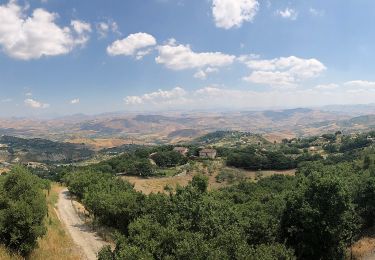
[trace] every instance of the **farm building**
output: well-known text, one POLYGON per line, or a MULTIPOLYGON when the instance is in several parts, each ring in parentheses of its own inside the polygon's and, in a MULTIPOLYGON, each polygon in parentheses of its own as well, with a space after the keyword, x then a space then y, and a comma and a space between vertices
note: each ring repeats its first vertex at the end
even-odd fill
POLYGON ((179 153, 184 156, 186 156, 189 150, 188 148, 184 147, 175 147, 173 150, 179 153))
POLYGON ((217 152, 215 149, 209 149, 205 148, 207 149, 202 149, 199 153, 199 157, 202 158, 208 158, 212 159, 216 158, 217 152))

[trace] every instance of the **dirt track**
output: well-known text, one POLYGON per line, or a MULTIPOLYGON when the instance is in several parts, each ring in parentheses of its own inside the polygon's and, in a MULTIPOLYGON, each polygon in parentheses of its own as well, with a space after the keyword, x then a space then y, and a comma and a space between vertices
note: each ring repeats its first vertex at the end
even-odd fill
POLYGON ((61 220, 65 225, 71 236, 73 240, 80 248, 84 259, 92 260, 97 259, 97 254, 103 246, 108 244, 100 238, 81 220, 72 204, 70 199, 68 190, 66 188, 60 192, 58 201, 57 205, 59 216, 61 220))

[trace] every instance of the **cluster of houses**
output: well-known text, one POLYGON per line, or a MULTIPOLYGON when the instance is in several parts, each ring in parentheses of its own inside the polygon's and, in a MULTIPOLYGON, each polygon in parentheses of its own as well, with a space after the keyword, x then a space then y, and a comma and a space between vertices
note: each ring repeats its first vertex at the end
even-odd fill
MULTIPOLYGON (((217 151, 214 149, 206 148, 204 148, 199 151, 199 158, 206 159, 215 159, 217 155, 217 151)), ((187 156, 189 149, 185 147, 175 147, 174 150, 175 151, 179 153, 184 156, 187 156)))

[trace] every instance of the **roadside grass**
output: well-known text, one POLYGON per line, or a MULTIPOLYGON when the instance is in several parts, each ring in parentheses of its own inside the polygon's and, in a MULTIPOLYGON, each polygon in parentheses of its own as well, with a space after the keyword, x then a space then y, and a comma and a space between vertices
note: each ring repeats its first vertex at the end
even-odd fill
MULTIPOLYGON (((38 241, 38 247, 25 259, 40 260, 76 260, 83 259, 80 254, 79 250, 73 242, 69 234, 65 230, 62 223, 60 222, 55 205, 58 200, 58 194, 63 188, 54 182, 48 195, 46 191, 46 195, 48 206, 48 215, 45 221, 47 229, 47 234, 38 241)), ((20 260, 25 258, 10 252, 4 247, 0 245, 0 260, 20 260)))
MULTIPOLYGON (((375 227, 373 227, 364 232, 362 237, 357 241, 353 244, 352 248, 353 258, 356 259, 372 259, 375 255, 375 250, 374 252, 375 246, 375 227)), ((350 248, 349 251, 350 253, 350 248)))
POLYGON ((45 236, 39 240, 38 247, 30 254, 30 259, 42 260, 46 259, 57 260, 75 260, 82 259, 81 255, 79 250, 73 242, 69 234, 65 230, 63 224, 59 219, 58 215, 57 210, 55 206, 58 200, 58 195, 62 188, 59 184, 53 183, 51 186, 51 190, 47 196, 48 210, 48 216, 46 219, 47 232, 45 236))
POLYGON ((0 259, 3 260, 22 260, 23 258, 17 255, 10 253, 4 246, 0 246, 0 259))

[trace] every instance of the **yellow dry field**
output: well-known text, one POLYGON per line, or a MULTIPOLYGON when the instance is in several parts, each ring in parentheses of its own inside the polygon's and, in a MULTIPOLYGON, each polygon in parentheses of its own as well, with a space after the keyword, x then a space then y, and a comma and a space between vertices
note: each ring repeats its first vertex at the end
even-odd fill
MULTIPOLYGON (((48 209, 49 215, 46 219, 47 231, 46 235, 38 241, 38 248, 35 249, 27 259, 40 260, 79 260, 83 258, 80 256, 79 249, 75 245, 72 240, 69 234, 65 230, 63 226, 58 217, 55 207, 58 198, 58 194, 62 187, 56 184, 53 184, 50 193, 47 197, 48 205, 48 209)), ((4 247, 0 247, 0 260, 13 260, 24 259, 16 255, 11 255, 4 247)))
POLYGON ((178 185, 182 186, 186 186, 192 179, 192 175, 185 175, 187 176, 176 177, 154 178, 143 178, 139 177, 127 176, 121 177, 126 180, 127 180, 131 183, 134 184, 134 188, 138 191, 139 191, 145 194, 155 193, 162 192, 164 191, 164 187, 168 185, 174 188, 175 189, 178 185))
POLYGON ((105 138, 101 139, 77 138, 73 138, 75 139, 70 139, 66 140, 67 142, 77 144, 82 144, 82 143, 95 150, 100 150, 100 149, 116 147, 127 144, 131 144, 133 143, 138 144, 138 142, 134 140, 126 139, 118 139, 114 138, 104 139, 105 138))
POLYGON ((372 230, 369 234, 365 236, 355 243, 352 247, 353 258, 356 259, 375 259, 375 230, 372 230))
POLYGON ((295 133, 291 132, 273 132, 271 133, 267 133, 262 135, 263 139, 264 138, 268 141, 272 143, 276 142, 277 143, 281 143, 283 139, 292 139, 296 137, 295 133))
MULTIPOLYGON (((164 192, 164 187, 169 186, 175 189, 178 185, 183 187, 187 185, 191 181, 193 177, 197 172, 191 174, 187 174, 183 176, 163 177, 144 178, 140 177, 128 176, 121 177, 133 184, 135 189, 145 194, 164 192)), ((239 171, 243 179, 251 180, 254 181, 258 178, 268 177, 277 174, 293 176, 295 174, 295 170, 281 171, 263 171, 259 172, 251 171, 247 171, 235 169, 235 171, 239 171)), ((211 173, 201 169, 199 172, 209 177, 209 184, 208 189, 213 190, 221 188, 232 184, 232 183, 225 182, 218 183, 215 177, 219 174, 217 170, 211 173)), ((232 170, 234 169, 226 167, 226 169, 232 170)))

